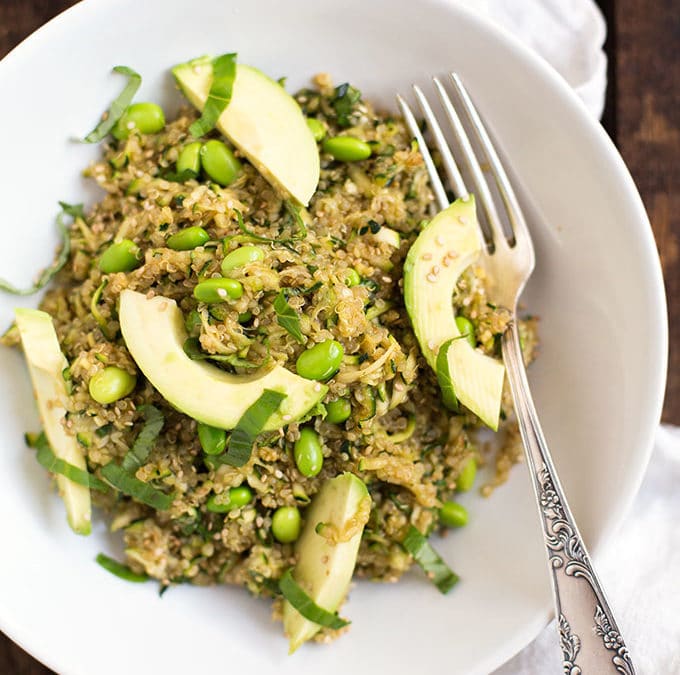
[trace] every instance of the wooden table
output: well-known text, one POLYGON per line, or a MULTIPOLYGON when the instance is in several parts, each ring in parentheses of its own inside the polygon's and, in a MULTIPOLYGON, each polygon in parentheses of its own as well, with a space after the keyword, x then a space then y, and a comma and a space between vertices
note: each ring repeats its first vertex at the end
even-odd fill
MULTIPOLYGON (((640 0, 599 0, 607 21, 609 32, 606 48, 609 58, 609 87, 603 124, 618 146, 637 183, 649 213, 664 268, 670 315, 670 354, 668 383, 663 420, 680 425, 680 55, 680 6, 677 0, 657 0, 653 3, 640 0)), ((30 33, 62 10, 75 3, 71 0, 0 0, 0 58, 30 33)), ((15 675, 46 675, 52 672, 33 659, 0 633, 0 673, 15 675)))

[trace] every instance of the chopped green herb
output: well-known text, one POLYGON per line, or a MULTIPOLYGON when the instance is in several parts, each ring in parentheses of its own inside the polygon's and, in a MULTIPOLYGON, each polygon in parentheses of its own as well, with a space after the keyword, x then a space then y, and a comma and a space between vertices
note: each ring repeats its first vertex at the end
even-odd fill
POLYGON ((111 461, 102 468, 101 472, 103 477, 114 487, 125 494, 149 506, 158 510, 165 510, 169 509, 175 496, 166 494, 131 475, 120 466, 111 461))
POLYGON ((299 318, 296 312, 287 301, 284 291, 282 289, 277 296, 273 304, 274 309, 277 315, 277 323, 289 332, 300 344, 304 344, 305 340, 304 336, 301 331, 299 318))
POLYGON ((116 99, 112 102, 108 112, 103 115, 102 119, 96 127, 82 140, 87 143, 96 143, 102 140, 113 128, 118 121, 123 115, 130 104, 141 83, 142 78, 139 74, 130 68, 125 66, 115 66, 112 71, 128 77, 128 82, 123 90, 116 99))
POLYGON ((206 102, 200 118, 189 127, 189 131, 194 137, 199 138, 213 129, 222 113, 226 108, 231 100, 234 82, 236 77, 236 53, 228 53, 215 58, 212 62, 212 81, 206 102))
POLYGON ((322 608, 313 601, 294 579, 292 575, 292 568, 289 568, 283 575, 279 581, 279 589, 281 593, 290 604, 306 619, 319 625, 333 629, 339 629, 349 625, 350 622, 339 617, 337 613, 331 612, 322 608))
POLYGON ((193 360, 210 360, 225 363, 232 366, 237 367, 255 369, 262 367, 268 359, 258 364, 254 363, 240 357, 236 354, 210 354, 202 351, 199 338, 194 337, 190 337, 183 343, 183 350, 188 357, 193 360))
POLYGON ((108 489, 105 483, 88 472, 57 457, 53 452, 44 433, 40 433, 38 437, 34 439, 38 462, 51 473, 62 475, 74 483, 93 489, 104 492, 108 489))
POLYGON ((111 340, 112 336, 108 332, 108 325, 107 321, 100 311, 98 306, 101 299, 102 294, 108 283, 108 277, 104 277, 101 283, 95 291, 90 304, 90 310, 97 324, 106 338, 111 340))
POLYGON ((139 407, 139 411, 144 415, 145 423, 135 440, 132 446, 123 459, 122 464, 122 468, 129 473, 133 474, 145 463, 164 424, 164 416, 162 412, 154 406, 148 404, 139 407))
POLYGON ((14 295, 25 296, 31 295, 37 292, 50 282, 55 275, 62 269, 68 260, 70 254, 71 242, 67 226, 64 220, 64 216, 68 215, 74 219, 80 218, 84 218, 83 208, 82 204, 72 205, 62 202, 58 202, 62 208, 62 212, 57 217, 56 221, 62 239, 60 252, 54 263, 42 271, 33 285, 25 289, 20 289, 5 280, 0 278, 0 290, 7 292, 14 295))
POLYGON ((421 533, 414 526, 410 526, 402 544, 405 550, 410 554, 423 570, 428 578, 432 581, 443 594, 448 593, 459 580, 458 576, 453 572, 421 533))
POLYGON ((355 104, 361 100, 361 92, 347 83, 344 83, 335 88, 335 97, 331 103, 335 111, 338 125, 342 127, 349 127, 352 123, 350 117, 354 111, 355 104))
POLYGON ((238 422, 230 437, 227 451, 225 455, 225 462, 233 466, 240 467, 247 463, 250 458, 253 444, 271 416, 277 411, 282 401, 286 398, 286 394, 276 391, 265 389, 261 396, 248 408, 238 422))
POLYGON ((124 580, 137 583, 146 581, 150 578, 145 574, 139 574, 134 572, 127 566, 113 559, 102 553, 99 553, 96 557, 96 561, 99 565, 112 574, 124 580))

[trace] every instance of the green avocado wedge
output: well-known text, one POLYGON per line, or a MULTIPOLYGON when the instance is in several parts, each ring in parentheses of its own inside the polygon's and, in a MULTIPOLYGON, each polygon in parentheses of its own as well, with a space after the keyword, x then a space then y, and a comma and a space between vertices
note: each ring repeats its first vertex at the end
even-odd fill
POLYGON ((404 266, 404 292, 405 304, 422 352, 429 365, 438 373, 439 380, 449 381, 456 398, 495 431, 498 427, 505 370, 501 362, 473 348, 461 334, 456 324, 452 298, 458 279, 465 269, 478 259, 481 249, 474 198, 470 195, 466 201, 459 199, 438 214, 422 231, 408 253, 404 266), (442 373, 443 362, 448 363, 448 373, 442 373), (439 354, 440 348, 447 342, 445 354, 439 354))
MULTIPOLYGON (((282 86, 253 67, 237 63, 231 99, 217 120, 216 127, 243 153, 265 178, 287 198, 291 197, 301 205, 307 205, 315 191, 319 180, 320 164, 317 144, 297 103, 282 86)), ((200 111, 204 109, 212 81, 212 58, 202 57, 173 67, 172 72, 181 90, 190 102, 200 111)))
POLYGON ((119 313, 122 334, 128 350, 145 376, 169 403, 182 412, 202 423, 222 429, 233 429, 250 406, 268 389, 287 394, 278 409, 268 420, 262 431, 275 430, 301 418, 312 408, 323 399, 328 389, 326 385, 297 376, 282 366, 277 366, 265 372, 251 375, 234 375, 208 363, 190 359, 184 352, 183 345, 187 338, 182 314, 175 301, 161 296, 150 298, 131 290, 121 292, 119 313))
MULTIPOLYGON (((305 521, 304 527, 296 546, 297 561, 293 574, 295 580, 318 606, 330 612, 336 612, 346 597, 354 570, 364 527, 369 518, 371 507, 371 498, 365 484, 356 476, 347 472, 325 482, 304 515, 305 521)), ((306 641, 313 637, 322 626, 303 617, 289 602, 285 600, 283 612, 284 631, 289 640, 289 653, 293 653, 306 641)))
MULTIPOLYGON (((82 470, 87 470, 84 454, 75 437, 68 434, 64 425, 68 398, 64 373, 69 364, 61 350, 51 316, 44 311, 30 309, 15 309, 16 322, 25 355, 44 432, 55 456, 82 470)), ((91 502, 89 488, 76 483, 57 473, 56 478, 58 489, 66 508, 68 522, 73 531, 82 535, 89 535, 91 531, 91 502)))

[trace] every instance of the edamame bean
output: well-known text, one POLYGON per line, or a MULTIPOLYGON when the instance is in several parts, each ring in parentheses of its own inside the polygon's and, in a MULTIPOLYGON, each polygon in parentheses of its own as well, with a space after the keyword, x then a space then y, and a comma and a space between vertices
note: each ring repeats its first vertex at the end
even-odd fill
POLYGON ((320 141, 325 137, 326 133, 326 128, 324 124, 319 120, 314 118, 307 118, 307 124, 316 142, 320 141))
POLYGON ((294 457, 298 469, 303 476, 310 477, 316 476, 321 470, 323 463, 323 459, 322 445, 318 434, 311 427, 305 427, 300 430, 300 435, 294 446, 294 457))
POLYGON ((112 133, 115 138, 119 140, 128 138, 131 132, 136 129, 143 134, 152 134, 160 132, 165 127, 165 118, 162 108, 156 104, 148 102, 140 102, 129 106, 113 128, 112 133))
POLYGON ((185 172, 192 172, 196 176, 200 173, 201 167, 201 161, 200 152, 203 144, 197 141, 187 144, 180 152, 176 164, 176 170, 178 174, 182 174, 185 172))
POLYGON ((370 146, 366 143, 357 138, 349 136, 339 136, 326 139, 323 143, 323 151, 329 154, 337 160, 349 162, 364 160, 370 157, 372 151, 370 146))
POLYGON ((232 279, 219 277, 207 279, 197 284, 193 292, 194 297, 201 302, 210 303, 216 303, 239 299, 243 293, 243 288, 240 282, 232 279))
POLYGON ((301 526, 301 518, 300 513, 297 507, 280 507, 274 513, 272 520, 272 533, 277 540, 282 543, 292 543, 299 537, 301 526))
POLYGON ((457 502, 448 501, 443 504, 439 511, 440 520, 446 527, 461 527, 467 524, 469 516, 466 508, 457 502))
POLYGON ((130 271, 141 265, 142 253, 138 246, 131 239, 123 239, 122 241, 111 244, 101 255, 99 261, 99 268, 104 274, 130 271))
POLYGON ((191 250, 203 245, 209 240, 209 236, 205 229, 199 226, 192 226, 181 230, 169 237, 166 243, 168 248, 178 251, 182 251, 191 250))
POLYGON ((200 150, 200 155, 201 163, 205 172, 210 179, 223 186, 228 186, 237 178, 241 171, 241 164, 230 149, 221 141, 214 139, 206 142, 200 150))
POLYGON ((333 376, 340 366, 344 354, 344 350, 341 344, 334 340, 326 340, 306 350, 298 358, 296 364, 297 374, 305 378, 324 381, 333 376))
POLYGON ((339 424, 345 421, 350 417, 352 409, 351 408, 351 404, 348 398, 339 398, 326 404, 326 416, 325 421, 334 424, 339 424))
POLYGON ((461 316, 457 316, 455 319, 456 324, 460 333, 466 338, 468 342, 473 348, 476 347, 476 343, 475 330, 473 325, 471 321, 465 317, 461 316))
POLYGON ((90 395, 94 400, 103 405, 107 405, 127 396, 132 392, 136 384, 136 376, 116 366, 109 366, 97 372, 90 380, 89 385, 89 391, 90 395))
POLYGON ((358 286, 361 282, 361 277, 357 271, 353 268, 349 268, 346 273, 345 282, 348 287, 358 286))
POLYGON ((475 480, 477 469, 477 463, 474 457, 471 457, 465 464, 462 469, 456 480, 456 487, 458 491, 469 491, 473 486, 475 480))
POLYGON ((226 445, 226 432, 225 430, 210 426, 202 423, 198 423, 197 430, 199 441, 204 452, 208 455, 218 455, 225 451, 226 445))
POLYGON ((249 245, 247 246, 241 246, 227 254, 223 260, 221 265, 221 269, 224 274, 233 269, 244 266, 249 263, 261 261, 264 259, 264 253, 260 247, 249 245))
POLYGON ((208 499, 206 503, 207 510, 216 513, 225 513, 233 509, 240 508, 248 504, 252 499, 252 490, 247 486, 243 485, 231 489, 218 495, 213 494, 208 499))

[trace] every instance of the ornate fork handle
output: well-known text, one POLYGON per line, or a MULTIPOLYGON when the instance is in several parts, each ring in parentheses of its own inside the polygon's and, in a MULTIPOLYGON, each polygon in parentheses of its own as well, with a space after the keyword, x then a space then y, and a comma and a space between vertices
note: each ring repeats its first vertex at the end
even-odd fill
POLYGON ((521 352, 517 328, 514 320, 502 338, 502 351, 525 449, 542 525, 554 596, 565 675, 600 675, 617 672, 627 675, 634 675, 635 671, 627 649, 594 569, 565 497, 540 426, 529 388, 521 352))

